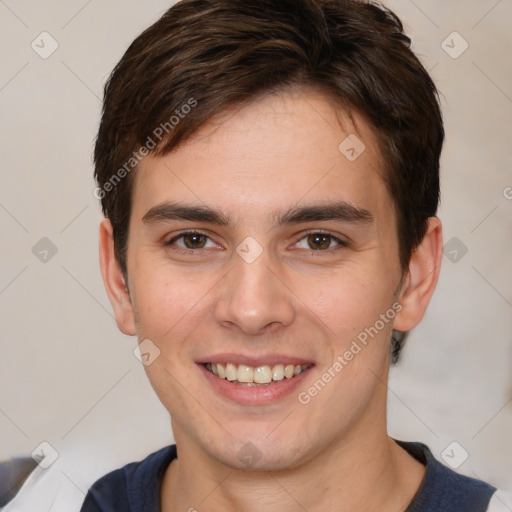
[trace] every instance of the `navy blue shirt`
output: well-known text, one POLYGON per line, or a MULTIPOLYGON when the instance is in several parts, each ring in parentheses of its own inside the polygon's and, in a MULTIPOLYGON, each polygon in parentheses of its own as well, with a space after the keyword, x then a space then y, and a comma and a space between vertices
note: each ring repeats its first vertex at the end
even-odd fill
MULTIPOLYGON (((129 464, 102 477, 90 488, 80 512, 160 512, 160 489, 164 473, 169 464, 177 457, 176 444, 155 452, 142 461, 129 464)), ((495 488, 479 480, 458 474, 435 459, 428 447, 421 443, 409 443, 411 442, 395 441, 426 467, 425 476, 419 489, 406 512, 485 512, 495 488)))

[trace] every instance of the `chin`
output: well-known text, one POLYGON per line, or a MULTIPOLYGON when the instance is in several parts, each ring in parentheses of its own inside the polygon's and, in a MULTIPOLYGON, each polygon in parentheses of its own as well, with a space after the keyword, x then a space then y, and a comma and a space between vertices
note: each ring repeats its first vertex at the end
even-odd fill
MULTIPOLYGON (((308 459, 313 457, 312 452, 309 458, 304 450, 295 443, 286 443, 284 439, 265 439, 265 435, 258 437, 254 437, 252 442, 250 437, 231 439, 224 442, 214 443, 210 442, 202 447, 208 451, 210 456, 226 466, 234 470, 253 471, 257 472, 280 471, 293 469, 305 463, 308 459)), ((308 443, 305 439, 303 446, 308 443)), ((307 449, 311 451, 312 446, 307 449)))

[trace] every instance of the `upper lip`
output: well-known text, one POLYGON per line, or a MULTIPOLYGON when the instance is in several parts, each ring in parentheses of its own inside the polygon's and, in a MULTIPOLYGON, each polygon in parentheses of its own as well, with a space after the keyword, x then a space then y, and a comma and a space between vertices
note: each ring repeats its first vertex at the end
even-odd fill
POLYGON ((223 353, 221 354, 213 354, 209 356, 206 356, 196 361, 198 364, 215 363, 231 363, 237 365, 244 365, 252 367, 269 366, 273 366, 278 364, 291 365, 313 365, 312 361, 307 359, 281 354, 272 354, 257 356, 246 355, 238 353, 223 353))

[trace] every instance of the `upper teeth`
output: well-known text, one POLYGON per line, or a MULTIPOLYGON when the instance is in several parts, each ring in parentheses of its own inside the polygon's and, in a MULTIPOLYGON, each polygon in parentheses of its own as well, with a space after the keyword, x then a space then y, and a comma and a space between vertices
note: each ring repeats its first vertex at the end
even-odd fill
POLYGON ((240 383, 255 384, 267 384, 273 381, 280 381, 286 378, 291 378, 300 373, 311 365, 291 365, 278 364, 271 367, 267 365, 252 367, 241 364, 237 366, 231 363, 208 363, 204 366, 210 371, 221 378, 231 381, 237 381, 240 383))

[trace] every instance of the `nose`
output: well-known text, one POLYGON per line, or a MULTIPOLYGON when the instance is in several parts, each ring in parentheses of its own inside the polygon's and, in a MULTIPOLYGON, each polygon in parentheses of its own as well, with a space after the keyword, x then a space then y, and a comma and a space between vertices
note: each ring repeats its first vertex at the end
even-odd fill
POLYGON ((272 265, 267 255, 264 251, 256 260, 249 263, 237 255, 234 256, 234 267, 218 285, 216 292, 216 303, 214 309, 214 315, 218 323, 225 327, 235 328, 249 335, 256 335, 266 333, 291 324, 296 316, 292 300, 293 294, 280 276, 276 265, 272 265))

